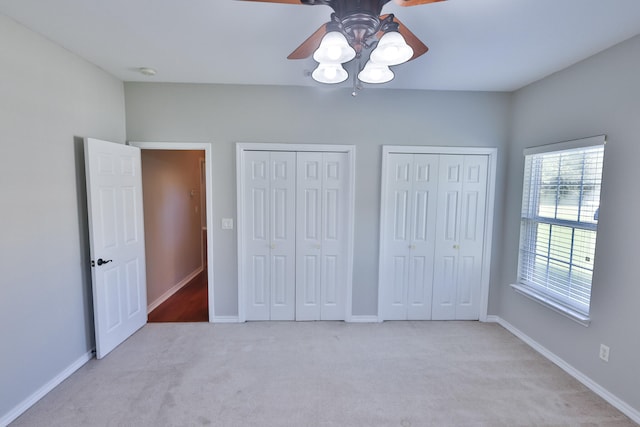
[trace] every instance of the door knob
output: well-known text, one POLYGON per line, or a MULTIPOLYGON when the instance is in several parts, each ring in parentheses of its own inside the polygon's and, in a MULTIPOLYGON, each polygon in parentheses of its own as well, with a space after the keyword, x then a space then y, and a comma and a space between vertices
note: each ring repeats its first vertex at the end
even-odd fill
POLYGON ((101 258, 100 257, 97 261, 97 265, 100 266, 104 264, 106 264, 110 262, 112 262, 112 260, 104 260, 101 258))

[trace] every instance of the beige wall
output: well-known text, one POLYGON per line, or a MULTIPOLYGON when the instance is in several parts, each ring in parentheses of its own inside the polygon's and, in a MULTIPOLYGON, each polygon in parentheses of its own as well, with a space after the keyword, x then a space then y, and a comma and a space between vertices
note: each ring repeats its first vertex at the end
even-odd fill
POLYGON ((149 306, 192 273, 202 268, 201 241, 200 160, 204 158, 204 151, 180 150, 142 150, 142 167, 144 210, 147 278, 147 298, 149 306))

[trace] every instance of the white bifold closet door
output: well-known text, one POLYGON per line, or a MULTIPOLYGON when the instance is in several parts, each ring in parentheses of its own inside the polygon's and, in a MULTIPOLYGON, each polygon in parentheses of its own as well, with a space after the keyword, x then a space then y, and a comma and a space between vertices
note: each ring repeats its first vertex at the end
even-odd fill
POLYGON ((297 156, 296 229, 296 320, 343 320, 345 315, 346 264, 347 254, 346 242, 347 197, 347 155, 343 153, 298 152, 297 156))
POLYGON ((434 320, 477 320, 479 316, 483 249, 484 239, 485 210, 487 190, 487 172, 488 160, 486 156, 470 155, 442 155, 440 159, 440 172, 438 196, 438 222, 435 253, 433 299, 433 311, 432 315, 434 320))
POLYGON ((243 258, 246 320, 344 320, 346 311, 347 268, 348 168, 348 157, 347 153, 246 151, 243 169, 243 258))
POLYGON ((247 212, 244 225, 246 254, 244 266, 246 270, 245 278, 246 316, 247 320, 295 320, 295 195, 296 153, 286 152, 270 152, 254 151, 246 153, 245 175, 244 208, 247 212))
POLYGON ((383 290, 384 309, 383 318, 389 320, 427 320, 431 318, 432 271, 435 243, 436 214, 438 169, 438 155, 424 154, 391 154, 388 159, 386 182, 387 186, 386 209, 384 228, 386 245, 384 252, 383 283, 386 285, 383 290))
POLYGON ((479 319, 487 176, 487 155, 454 155, 390 153, 387 159, 382 233, 381 264, 381 319, 386 320, 424 320, 479 319))

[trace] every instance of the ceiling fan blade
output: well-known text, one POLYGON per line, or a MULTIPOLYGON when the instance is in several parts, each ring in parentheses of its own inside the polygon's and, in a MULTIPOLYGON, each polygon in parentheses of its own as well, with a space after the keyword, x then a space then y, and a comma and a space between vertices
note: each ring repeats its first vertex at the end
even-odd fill
POLYGON ((294 4, 304 4, 299 0, 240 0, 243 1, 264 2, 273 3, 294 4))
MULTIPOLYGON (((419 57, 427 52, 430 49, 399 20, 394 16, 394 22, 398 23, 399 27, 398 28, 399 33, 402 35, 406 42, 413 50, 413 56, 408 60, 410 61, 419 57)), ((379 20, 383 20, 390 15, 381 15, 379 20)), ((383 33, 380 31, 377 35, 379 40, 383 33)))
POLYGON ((411 6, 415 6, 419 5, 426 4, 443 1, 447 1, 445 0, 394 0, 394 2, 400 6, 404 6, 406 7, 411 6))
POLYGON ((317 50, 321 43, 322 39, 326 33, 326 24, 324 24, 317 30, 299 46, 286 58, 289 59, 302 59, 306 58, 310 56, 317 50))

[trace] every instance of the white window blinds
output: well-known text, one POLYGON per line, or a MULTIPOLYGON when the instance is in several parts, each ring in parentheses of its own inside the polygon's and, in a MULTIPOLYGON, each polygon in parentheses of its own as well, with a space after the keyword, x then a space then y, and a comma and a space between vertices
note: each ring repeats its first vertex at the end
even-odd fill
POLYGON ((519 282, 560 304, 585 315, 589 314, 592 276, 595 252, 604 150, 604 137, 602 136, 526 150, 523 190, 519 263, 519 282))

